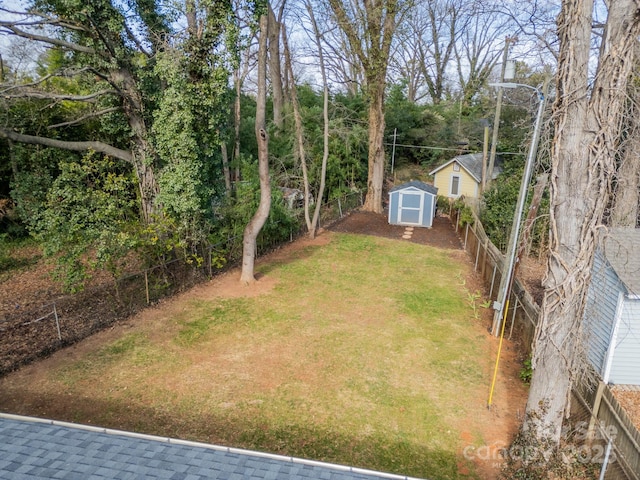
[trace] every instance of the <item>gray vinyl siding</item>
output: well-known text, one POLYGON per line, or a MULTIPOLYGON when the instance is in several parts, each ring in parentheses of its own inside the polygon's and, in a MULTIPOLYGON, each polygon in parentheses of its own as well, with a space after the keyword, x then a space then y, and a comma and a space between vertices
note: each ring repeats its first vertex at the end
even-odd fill
POLYGON ((609 382, 615 384, 621 384, 640 385, 640 321, 640 301, 625 298, 622 315, 617 334, 614 357, 609 382))
POLYGON ((606 260, 599 249, 594 258, 593 272, 588 294, 585 310, 585 330, 587 349, 587 355, 590 362, 597 371, 602 374, 611 337, 613 331, 619 292, 626 289, 606 260))

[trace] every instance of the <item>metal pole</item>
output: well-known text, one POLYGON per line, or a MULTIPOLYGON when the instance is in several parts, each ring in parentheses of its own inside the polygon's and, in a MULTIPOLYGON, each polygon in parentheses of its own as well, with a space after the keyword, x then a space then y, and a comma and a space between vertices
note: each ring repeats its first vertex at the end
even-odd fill
MULTIPOLYGON (((503 88, 499 86, 498 93, 492 135, 488 165, 486 174, 487 174, 486 182, 484 182, 483 188, 488 188, 492 180, 493 171, 494 167, 497 148, 499 126, 503 97, 503 88)), ((515 41, 506 36, 503 54, 500 82, 504 82, 510 42, 515 41)))
MULTIPOLYGON (((539 98, 539 102, 533 136, 526 162, 519 193, 516 210, 514 216, 506 258, 508 262, 502 276, 497 300, 493 303, 495 311, 492 329, 492 334, 497 337, 500 333, 500 327, 503 320, 503 314, 504 306, 512 280, 513 272, 515 265, 520 226, 529 184, 535 161, 542 123, 542 119, 546 103, 546 93, 548 85, 548 80, 546 80, 542 91, 535 89, 539 98)), ((521 85, 530 88, 534 88, 527 85, 521 85)))
POLYGON ((487 182, 487 168, 488 156, 489 128, 488 124, 484 126, 483 154, 482 172, 481 187, 481 193, 485 191, 486 186, 487 182))
POLYGON ((613 443, 611 438, 609 438, 608 441, 606 449, 605 456, 601 469, 599 480, 604 480, 607 470, 610 458, 613 443))

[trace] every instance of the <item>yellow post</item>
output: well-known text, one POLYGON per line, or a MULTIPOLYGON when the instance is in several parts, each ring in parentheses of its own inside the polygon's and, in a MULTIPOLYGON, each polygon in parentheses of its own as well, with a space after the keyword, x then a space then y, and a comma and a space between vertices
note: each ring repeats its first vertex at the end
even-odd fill
POLYGON ((495 363, 493 377, 490 389, 489 397, 487 407, 490 408, 492 404, 492 399, 496 381, 501 352, 504 336, 506 322, 506 318, 509 306, 509 299, 507 299, 503 313, 503 317, 500 337, 499 344, 496 361, 495 363))

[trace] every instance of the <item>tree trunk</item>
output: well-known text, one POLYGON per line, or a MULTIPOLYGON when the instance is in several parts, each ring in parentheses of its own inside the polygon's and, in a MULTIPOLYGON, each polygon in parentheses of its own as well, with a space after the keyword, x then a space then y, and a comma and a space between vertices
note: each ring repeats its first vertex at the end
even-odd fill
POLYGON ((384 115, 384 79, 373 84, 368 84, 369 102, 369 129, 368 176, 367 192, 363 210, 378 213, 383 213, 382 200, 384 177, 384 166, 385 162, 384 141, 385 122, 384 115))
POLYGON ((144 222, 148 224, 153 222, 155 217, 161 215, 161 209, 157 202, 157 197, 159 190, 155 174, 156 158, 154 150, 149 141, 149 135, 146 123, 143 116, 143 104, 136 80, 129 70, 122 68, 111 72, 111 76, 114 83, 119 85, 123 94, 123 110, 127 119, 132 132, 132 140, 133 144, 132 153, 134 166, 137 175, 141 197, 141 213, 144 222))
MULTIPOLYGON (((295 132, 297 147, 297 153, 300 161, 303 177, 304 201, 304 212, 305 220, 308 232, 312 232, 312 226, 309 209, 309 200, 310 190, 306 157, 306 151, 304 141, 303 123, 299 107, 299 103, 297 95, 297 88, 295 82, 292 82, 290 90, 291 100, 294 116, 295 132)), ((293 72, 285 25, 282 25, 282 35, 284 48, 285 62, 285 69, 293 78, 293 72)))
MULTIPOLYGON (((311 4, 308 1, 306 5, 313 27, 318 49, 320 70, 323 83, 323 122, 324 126, 323 133, 323 155, 321 169, 320 185, 318 191, 314 213, 309 234, 311 239, 315 238, 325 187, 327 166, 329 153, 329 93, 320 33, 313 12, 311 4)), ((305 205, 309 203, 305 200, 305 205)))
POLYGON ((16 181, 19 173, 13 141, 11 139, 7 139, 9 152, 9 157, 13 178, 13 180, 16 181))
MULTIPOLYGON (((622 151, 616 179, 616 185, 612 208, 610 224, 615 227, 635 227, 638 220, 638 211, 640 200, 640 160, 640 123, 638 103, 639 93, 636 87, 631 85, 629 95, 629 106, 626 111, 626 121, 627 129, 622 147, 622 151)), ((636 69, 638 66, 638 52, 640 45, 637 45, 635 53, 636 59, 636 69)))
POLYGON ((380 2, 360 1, 345 3, 336 0, 329 0, 330 6, 356 57, 363 68, 366 80, 366 88, 369 110, 369 145, 367 194, 363 210, 382 213, 382 195, 384 176, 384 96, 386 76, 389 63, 390 48, 396 27, 396 20, 401 8, 406 8, 406 4, 399 5, 398 0, 387 0, 380 2), (354 17, 359 19, 360 24, 355 26, 353 22, 354 17), (351 17, 347 12, 346 7, 351 9, 351 17))
POLYGON ((255 128, 258 145, 258 152, 260 187, 260 202, 256 212, 244 230, 242 271, 240 281, 245 284, 255 283, 254 268, 257 236, 264 225, 269 214, 271 201, 271 195, 268 160, 268 137, 266 129, 266 78, 268 19, 267 15, 261 15, 260 20, 260 33, 258 59, 258 90, 255 128))
MULTIPOLYGON (((637 160, 640 158, 640 132, 635 131, 627 139, 617 176, 617 184, 616 193, 613 202, 613 206, 611 220, 611 226, 618 227, 628 227, 635 228, 638 220, 638 207, 640 200, 640 161, 637 160)), ((634 116, 632 121, 636 121, 637 117, 634 116)))
POLYGON ((232 191, 232 187, 231 180, 229 164, 227 147, 226 142, 222 139, 221 146, 221 151, 222 161, 223 173, 225 184, 225 195, 230 196, 232 191))
POLYGON ((549 258, 543 303, 534 341, 533 374, 523 430, 541 445, 547 445, 552 452, 559 446, 563 418, 567 412, 573 380, 581 373, 583 340, 580 336, 585 301, 597 236, 600 229, 604 210, 609 200, 611 181, 615 166, 614 160, 620 139, 620 128, 633 54, 633 44, 640 32, 639 11, 635 0, 622 0, 611 3, 594 84, 589 98, 588 70, 593 4, 592 0, 563 3, 558 22, 560 45, 557 81, 557 98, 554 108, 556 124, 552 153, 550 230, 549 258))
POLYGON ((273 106, 273 117, 274 123, 278 131, 282 130, 283 126, 283 116, 284 100, 281 67, 279 43, 280 31, 280 24, 273 11, 270 4, 268 8, 269 34, 269 44, 268 48, 269 54, 269 75, 271 82, 273 106))
POLYGON ((236 170, 234 180, 237 181, 240 179, 240 168, 239 163, 241 142, 240 141, 241 115, 241 90, 242 84, 241 77, 238 70, 234 71, 235 81, 235 90, 236 92, 234 104, 234 137, 235 141, 234 144, 233 159, 236 164, 236 170))

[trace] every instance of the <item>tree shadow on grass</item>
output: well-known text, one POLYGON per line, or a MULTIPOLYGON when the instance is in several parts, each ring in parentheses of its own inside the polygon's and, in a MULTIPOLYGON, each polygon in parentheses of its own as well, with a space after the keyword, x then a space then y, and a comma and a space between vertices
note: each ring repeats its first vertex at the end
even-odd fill
POLYGON ((471 462, 452 451, 415 444, 400 438, 391 438, 382 433, 346 435, 328 426, 306 425, 297 424, 294 419, 284 424, 276 425, 262 418, 229 416, 211 414, 201 415, 187 410, 184 406, 161 408, 146 407, 132 402, 113 401, 97 398, 78 398, 64 395, 56 396, 39 394, 31 392, 12 392, 11 397, 0 398, 0 411, 57 420, 179 439, 209 443, 357 467, 365 469, 434 480, 478 479, 471 462))

